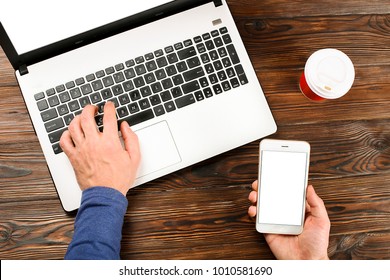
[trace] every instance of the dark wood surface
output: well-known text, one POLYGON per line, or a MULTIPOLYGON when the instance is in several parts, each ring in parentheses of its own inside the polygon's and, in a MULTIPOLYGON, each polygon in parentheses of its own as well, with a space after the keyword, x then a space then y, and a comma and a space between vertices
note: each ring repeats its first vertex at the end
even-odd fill
MULTIPOLYGON (((330 259, 390 259, 390 2, 385 0, 322 1, 250 0, 228 0, 230 7, 278 125, 278 131, 273 138, 307 140, 312 146, 309 180, 325 203, 332 223, 329 250, 330 259), (356 77, 353 87, 347 95, 337 100, 314 104, 299 93, 298 80, 308 56, 316 50, 329 47, 340 49, 349 55, 355 65, 356 77)), ((123 229, 122 258, 127 259, 273 259, 272 255, 262 235, 256 232, 253 221, 247 216, 248 200, 251 182, 257 177, 258 141, 249 144, 131 190, 128 195, 129 205, 123 229)), ((73 234, 74 216, 65 213, 60 204, 11 67, 2 51, 0 51, 0 259, 62 259, 73 234)))

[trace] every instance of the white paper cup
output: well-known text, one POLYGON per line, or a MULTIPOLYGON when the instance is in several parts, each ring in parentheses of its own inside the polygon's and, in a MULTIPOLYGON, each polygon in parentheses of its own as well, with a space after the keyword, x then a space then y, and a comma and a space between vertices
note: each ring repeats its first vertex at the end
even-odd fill
POLYGON ((328 99, 335 99, 343 96, 351 89, 355 76, 355 72, 353 64, 349 57, 341 51, 334 49, 322 49, 313 53, 306 62, 304 72, 301 76, 300 81, 300 88, 302 93, 308 98, 315 101, 320 101, 328 99))

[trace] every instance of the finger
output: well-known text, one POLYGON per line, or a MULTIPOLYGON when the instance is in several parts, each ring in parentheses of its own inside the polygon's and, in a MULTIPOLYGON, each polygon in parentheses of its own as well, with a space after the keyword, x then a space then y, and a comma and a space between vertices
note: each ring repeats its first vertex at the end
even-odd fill
POLYGON ((248 215, 253 218, 255 217, 257 213, 257 209, 255 205, 254 207, 253 205, 249 207, 248 210, 248 215))
POLYGON ((318 217, 324 218, 324 217, 328 218, 328 215, 323 201, 316 193, 312 185, 309 185, 307 189, 307 202, 310 208, 311 215, 318 217))
POLYGON ((81 116, 81 127, 84 133, 85 137, 94 136, 98 134, 98 131, 95 119, 95 116, 97 111, 97 107, 92 105, 87 105, 83 110, 81 116))
POLYGON ((248 199, 251 203, 255 204, 257 201, 257 194, 259 194, 255 191, 251 191, 248 197, 248 199))
POLYGON ((139 144, 138 137, 132 130, 126 121, 125 121, 121 123, 121 132, 124 142, 126 151, 128 152, 130 157, 134 164, 138 167, 141 157, 139 144))
POLYGON ((252 188, 254 191, 258 191, 258 180, 255 180, 252 184, 252 188))
POLYGON ((69 126, 68 129, 70 136, 75 146, 77 146, 80 144, 81 144, 85 137, 83 131, 81 127, 80 116, 81 115, 77 115, 72 121, 69 126))
POLYGON ((60 147, 69 158, 71 154, 72 154, 75 148, 73 141, 68 130, 64 131, 60 139, 60 147))
POLYGON ((103 120, 104 132, 102 133, 106 133, 110 135, 118 135, 118 126, 117 122, 115 106, 114 103, 109 101, 105 104, 104 109, 104 113, 103 120))

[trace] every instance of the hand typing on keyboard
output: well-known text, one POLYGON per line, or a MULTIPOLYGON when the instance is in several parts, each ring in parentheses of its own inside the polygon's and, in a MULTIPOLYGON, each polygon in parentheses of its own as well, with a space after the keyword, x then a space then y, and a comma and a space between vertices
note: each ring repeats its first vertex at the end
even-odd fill
POLYGON ((126 121, 123 121, 120 126, 120 130, 124 141, 124 149, 120 141, 118 133, 118 125, 116 117, 116 110, 113 102, 107 102, 104 107, 104 114, 103 121, 104 129, 101 133, 96 126, 95 117, 97 110, 97 106, 87 105, 81 113, 73 119, 68 128, 62 135, 60 141, 60 145, 62 149, 68 157, 74 169, 80 188, 84 190, 91 187, 98 186, 108 187, 116 189, 126 196, 127 192, 133 185, 140 160, 140 153, 137 135, 133 132, 126 121))

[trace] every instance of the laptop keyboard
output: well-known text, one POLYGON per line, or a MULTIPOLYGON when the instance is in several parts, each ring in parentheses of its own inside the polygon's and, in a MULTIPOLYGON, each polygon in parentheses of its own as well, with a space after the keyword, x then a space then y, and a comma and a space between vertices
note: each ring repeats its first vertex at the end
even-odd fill
POLYGON ((248 81, 233 43, 226 27, 192 38, 172 45, 118 64, 52 88, 34 95, 39 110, 55 154, 62 153, 59 143, 60 137, 75 116, 79 114, 86 105, 91 104, 98 106, 98 113, 95 118, 97 125, 102 132, 103 129, 103 108, 106 101, 111 101, 115 104, 118 121, 118 126, 123 121, 127 121, 130 126, 135 125, 147 120, 163 115, 223 93, 247 83, 248 81))

